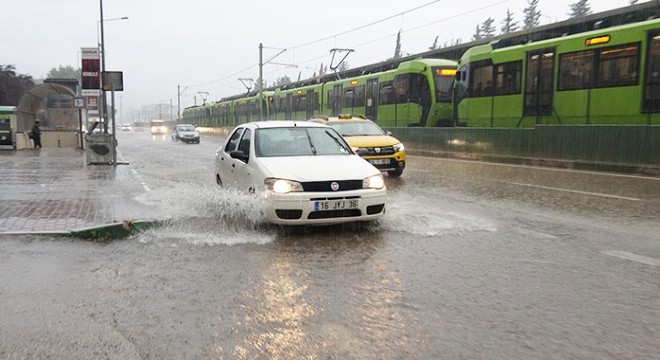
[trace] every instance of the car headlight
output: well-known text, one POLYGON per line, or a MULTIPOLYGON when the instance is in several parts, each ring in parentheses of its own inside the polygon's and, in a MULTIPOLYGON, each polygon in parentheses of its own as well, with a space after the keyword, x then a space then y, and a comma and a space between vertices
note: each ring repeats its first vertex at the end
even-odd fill
POLYGON ((395 152, 397 152, 405 150, 405 148, 403 144, 402 143, 398 143, 398 144, 393 145, 393 148, 395 152))
POLYGON ((361 186, 365 189, 381 189, 385 187, 384 179, 381 173, 367 178, 363 180, 363 186, 361 186))
POLYGON ((199 137, 200 136, 199 132, 195 131, 194 134, 195 137, 199 137))
POLYGON ((298 182, 290 180, 270 178, 266 178, 264 182, 266 189, 276 193, 283 194, 294 192, 302 192, 303 190, 302 184, 298 182))

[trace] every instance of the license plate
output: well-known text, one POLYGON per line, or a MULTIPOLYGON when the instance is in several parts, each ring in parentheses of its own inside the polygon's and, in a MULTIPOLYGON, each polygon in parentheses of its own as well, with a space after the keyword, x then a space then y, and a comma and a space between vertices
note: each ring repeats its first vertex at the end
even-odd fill
POLYGON ((333 200, 331 201, 315 201, 315 211, 327 211, 336 210, 355 209, 359 207, 359 200, 333 200))
POLYGON ((390 159, 370 159, 372 160, 368 160, 371 164, 376 165, 381 165, 388 164, 390 163, 390 159))

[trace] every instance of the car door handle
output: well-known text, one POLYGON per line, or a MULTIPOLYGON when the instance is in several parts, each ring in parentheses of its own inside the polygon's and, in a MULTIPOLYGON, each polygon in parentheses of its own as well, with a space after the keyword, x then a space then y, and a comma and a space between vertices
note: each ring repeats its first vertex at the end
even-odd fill
POLYGON ((235 164, 232 164, 232 167, 235 168, 235 164))

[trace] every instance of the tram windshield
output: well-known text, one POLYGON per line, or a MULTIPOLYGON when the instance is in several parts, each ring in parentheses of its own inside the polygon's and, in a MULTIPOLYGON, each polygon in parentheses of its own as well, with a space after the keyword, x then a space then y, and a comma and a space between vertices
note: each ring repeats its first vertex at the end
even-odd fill
POLYGON ((451 89, 455 75, 457 69, 449 68, 444 68, 435 67, 433 70, 433 74, 435 87, 436 101, 438 103, 447 103, 451 102, 451 89))

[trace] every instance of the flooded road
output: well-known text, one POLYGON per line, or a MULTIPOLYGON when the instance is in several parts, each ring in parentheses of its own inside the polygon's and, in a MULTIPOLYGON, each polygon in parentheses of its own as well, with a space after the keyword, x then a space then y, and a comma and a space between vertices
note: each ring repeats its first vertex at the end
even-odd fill
POLYGON ((57 238, 2 236, 0 244, 0 358, 150 359, 171 358, 375 359, 510 358, 654 359, 660 352, 660 181, 656 179, 411 157, 402 179, 386 179, 390 196, 385 217, 376 224, 333 227, 283 229, 261 223, 256 199, 218 188, 213 181, 213 159, 221 139, 204 137, 198 146, 151 139, 146 133, 129 133, 119 137, 121 156, 128 161, 146 190, 135 197, 161 210, 152 216, 168 220, 166 225, 125 240, 104 244, 57 238))

